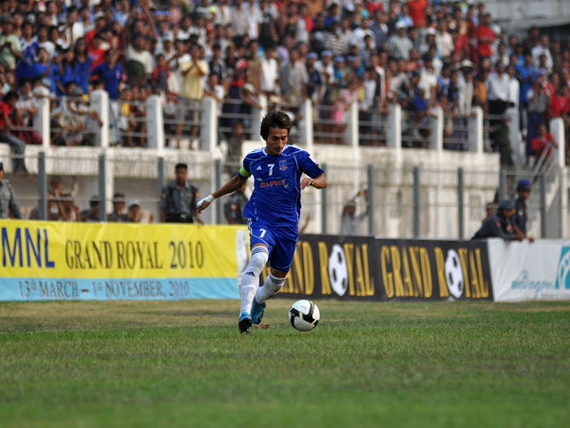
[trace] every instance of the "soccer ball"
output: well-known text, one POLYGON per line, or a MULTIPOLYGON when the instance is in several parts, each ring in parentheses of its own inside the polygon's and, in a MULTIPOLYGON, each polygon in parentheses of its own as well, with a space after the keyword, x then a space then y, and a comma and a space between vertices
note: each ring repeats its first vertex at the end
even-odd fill
POLYGON ((296 329, 300 331, 308 331, 313 329, 318 324, 320 317, 320 312, 318 306, 310 300, 297 300, 290 308, 288 314, 291 325, 296 329))

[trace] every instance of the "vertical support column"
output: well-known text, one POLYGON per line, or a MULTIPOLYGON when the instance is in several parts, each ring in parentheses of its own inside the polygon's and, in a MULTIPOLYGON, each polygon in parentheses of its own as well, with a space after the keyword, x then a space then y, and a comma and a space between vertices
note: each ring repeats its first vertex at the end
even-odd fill
POLYGON ((357 101, 354 101, 347 112, 346 117, 347 121, 347 125, 345 135, 346 144, 352 147, 357 148, 359 145, 359 130, 358 109, 358 105, 357 101))
POLYGON ((313 108, 313 104, 310 99, 306 99, 301 107, 304 125, 301 130, 301 139, 303 140, 298 143, 302 145, 306 145, 306 149, 311 153, 313 152, 314 140, 314 132, 313 113, 312 115, 313 108))
POLYGON ((50 103, 49 99, 45 98, 38 98, 37 101, 39 106, 38 111, 34 116, 33 121, 33 128, 39 132, 42 137, 42 144, 43 150, 49 149, 51 142, 51 138, 50 134, 51 130, 50 125, 50 103))
POLYGON ((432 109, 433 116, 429 119, 431 127, 431 132, 429 140, 429 148, 436 151, 441 152, 443 149, 444 120, 444 115, 442 107, 437 106, 432 109))
POLYGON ((420 221, 421 209, 420 205, 421 201, 420 194, 420 167, 416 166, 413 170, 413 234, 414 238, 420 238, 420 221))
MULTIPOLYGON (((328 190, 329 189, 325 188, 320 191, 322 196, 321 213, 321 233, 326 235, 328 227, 328 216, 327 212, 328 208, 328 190)), ((326 173, 327 169, 327 165, 323 163, 322 168, 326 173)))
POLYGON ((202 110, 202 115, 200 135, 200 149, 211 152, 217 148, 218 142, 218 102, 212 97, 204 97, 201 102, 202 110))
POLYGON ((547 217, 546 194, 546 175, 541 172, 539 180, 540 185, 539 189, 540 195, 540 220, 541 238, 547 238, 547 217))
POLYGON ((47 220, 47 184, 46 161, 45 152, 41 150, 38 154, 38 195, 39 193, 38 218, 40 220, 47 220))
POLYGON ((463 240, 465 235, 464 227, 465 223, 464 216, 464 172, 463 168, 458 168, 457 174, 457 179, 458 183, 457 187, 458 209, 458 236, 459 240, 463 240))
MULTIPOLYGON (((219 189, 222 185, 222 175, 223 171, 222 167, 222 163, 220 159, 216 159, 214 166, 215 170, 214 185, 214 190, 219 189)), ((215 224, 223 224, 222 211, 223 211, 220 207, 220 202, 218 201, 213 204, 215 224)))
POLYGON ((157 195, 159 196, 157 205, 156 210, 156 216, 157 222, 161 222, 161 198, 162 190, 165 184, 164 167, 164 157, 157 157, 157 195))
POLYGON ((505 199, 506 195, 507 172, 503 169, 500 170, 499 181, 499 187, 498 191, 499 197, 499 203, 503 200, 505 199))
POLYGON ((160 150, 164 149, 165 145, 164 120, 163 109, 161 98, 157 95, 152 95, 146 99, 146 111, 147 133, 147 147, 160 150))
POLYGON ((367 168, 367 184, 368 198, 367 202, 368 218, 368 233, 371 237, 375 235, 375 213, 374 206, 375 208, 374 199, 374 166, 370 164, 367 168))
POLYGON ((99 168, 98 182, 99 204, 99 220, 103 223, 106 219, 106 205, 107 201, 106 182, 106 156, 104 152, 99 155, 98 170, 99 168))
POLYGON ((471 116, 468 120, 468 133, 469 151, 472 152, 482 154, 483 152, 484 134, 483 111, 480 107, 473 107, 471 116))
POLYGON ((391 104, 388 115, 387 140, 387 146, 392 147, 397 149, 401 149, 402 145, 402 110, 400 104, 391 104))
POLYGON ((104 90, 94 90, 90 97, 90 107, 97 112, 103 124, 100 128, 95 121, 90 121, 93 125, 89 132, 93 132, 95 135, 95 141, 100 143, 95 145, 104 148, 109 148, 109 111, 110 107, 109 102, 109 94, 104 90))
POLYGON ((519 110, 515 107, 507 109, 505 113, 508 118, 509 138, 512 151, 513 155, 513 160, 516 166, 520 166, 524 165, 526 156, 525 153, 524 146, 521 142, 521 137, 519 128, 520 124, 519 110))

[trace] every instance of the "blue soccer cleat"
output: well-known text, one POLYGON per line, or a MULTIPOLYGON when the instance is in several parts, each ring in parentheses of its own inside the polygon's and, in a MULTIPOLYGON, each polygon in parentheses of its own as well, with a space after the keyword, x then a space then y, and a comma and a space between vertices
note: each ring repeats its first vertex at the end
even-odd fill
POLYGON ((238 321, 238 326, 240 333, 249 333, 252 326, 252 319, 250 314, 245 312, 244 312, 240 314, 238 321))
POLYGON ((255 298, 254 297, 252 306, 251 317, 253 324, 260 324, 263 317, 266 304, 265 302, 260 304, 256 302, 255 298))

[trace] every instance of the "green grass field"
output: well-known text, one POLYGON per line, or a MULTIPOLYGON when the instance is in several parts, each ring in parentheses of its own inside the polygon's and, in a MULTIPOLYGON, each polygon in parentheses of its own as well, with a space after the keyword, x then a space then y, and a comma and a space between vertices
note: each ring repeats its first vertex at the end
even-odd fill
POLYGON ((168 302, 76 302, 0 303, 0 427, 123 427, 447 427, 567 427, 570 420, 570 302, 500 304, 487 302, 377 303, 318 301, 322 316, 320 326, 308 333, 295 332, 286 321, 289 300, 272 300, 264 320, 272 326, 268 330, 256 329, 249 335, 239 335, 236 323, 238 301, 203 300, 168 302))

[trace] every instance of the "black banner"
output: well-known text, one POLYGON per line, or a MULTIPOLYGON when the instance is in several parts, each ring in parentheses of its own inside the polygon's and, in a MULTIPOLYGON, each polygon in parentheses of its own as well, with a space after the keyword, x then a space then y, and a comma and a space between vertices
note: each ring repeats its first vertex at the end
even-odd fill
POLYGON ((425 300, 492 299, 492 287, 486 242, 467 241, 388 240, 359 237, 348 237, 313 235, 302 235, 298 244, 291 272, 279 296, 303 298, 329 298, 379 300, 425 300))

